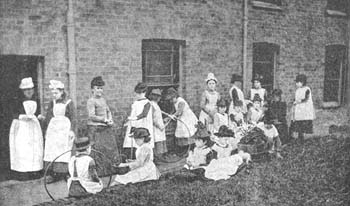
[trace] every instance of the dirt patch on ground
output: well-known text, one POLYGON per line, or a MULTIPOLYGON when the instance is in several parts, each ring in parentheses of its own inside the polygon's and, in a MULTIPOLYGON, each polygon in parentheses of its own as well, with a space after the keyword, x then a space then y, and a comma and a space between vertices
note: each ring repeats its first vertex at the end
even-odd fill
POLYGON ((124 186, 114 187, 93 196, 83 199, 65 199, 42 204, 40 205, 89 205, 93 206, 102 205, 165 205, 169 206, 174 205, 251 205, 255 206, 268 205, 324 205, 341 206, 350 204, 349 198, 350 198, 349 188, 350 182, 350 138, 346 135, 339 135, 337 136, 317 137, 307 140, 304 144, 296 143, 291 144, 285 147, 283 154, 285 158, 282 160, 265 160, 260 162, 256 162, 228 180, 218 181, 199 181, 191 182, 178 181, 172 173, 162 177, 160 181, 142 183, 124 186))

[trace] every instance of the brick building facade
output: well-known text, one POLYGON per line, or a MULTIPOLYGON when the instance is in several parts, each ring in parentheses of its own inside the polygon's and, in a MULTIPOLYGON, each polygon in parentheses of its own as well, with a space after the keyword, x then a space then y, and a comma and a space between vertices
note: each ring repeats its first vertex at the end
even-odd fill
MULTIPOLYGON (((213 72, 219 80, 218 90, 227 97, 231 73, 242 73, 244 64, 244 90, 247 91, 251 86, 250 80, 254 72, 260 73, 262 68, 267 68, 274 88, 281 88, 284 92, 283 97, 288 103, 292 100, 295 87, 294 80, 297 73, 305 73, 309 78, 309 84, 313 91, 314 101, 319 109, 324 103, 326 55, 326 46, 332 45, 341 46, 347 51, 349 43, 348 17, 342 12, 335 13, 328 9, 327 0, 312 0, 248 1, 247 9, 248 13, 244 12, 244 1, 219 0, 73 0, 76 67, 76 102, 79 120, 82 124, 87 117, 86 102, 90 94, 90 81, 94 76, 101 75, 106 80, 105 95, 111 107, 116 122, 121 123, 128 113, 133 99, 133 86, 143 79, 143 40, 161 40, 165 42, 182 42, 178 46, 178 81, 174 84, 178 85, 181 92, 195 111, 199 112, 200 95, 206 86, 204 80, 208 72, 213 72), (247 36, 243 36, 244 14, 248 19, 246 32, 247 36), (266 52, 266 59, 255 58, 253 53, 262 55, 266 52), (244 40, 246 44, 246 54, 242 53, 244 40)), ((69 73, 68 67, 67 24, 68 1, 40 0, 1 0, 0 5, 0 55, 28 55, 38 57, 37 81, 41 99, 46 105, 50 98, 48 83, 50 79, 59 79, 66 83, 69 92, 69 73)), ((346 88, 345 82, 347 74, 347 59, 342 65, 343 73, 337 76, 340 87, 346 88)), ((346 90, 339 89, 338 97, 344 95, 346 90)), ((345 103, 341 97, 338 103, 345 103)))

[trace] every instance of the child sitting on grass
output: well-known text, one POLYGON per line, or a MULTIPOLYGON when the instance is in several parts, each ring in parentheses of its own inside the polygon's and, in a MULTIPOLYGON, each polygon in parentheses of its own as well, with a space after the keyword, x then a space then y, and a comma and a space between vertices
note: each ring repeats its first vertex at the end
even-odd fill
POLYGON ((150 140, 151 140, 149 131, 145 128, 131 128, 132 138, 134 139, 137 146, 136 155, 136 160, 132 160, 126 163, 122 163, 118 165, 118 168, 127 168, 127 173, 121 174, 116 175, 115 179, 111 186, 120 184, 124 184, 140 182, 151 180, 156 180, 160 178, 160 173, 155 165, 153 161, 153 150, 150 144, 150 140))
POLYGON ((229 120, 227 112, 226 114, 227 108, 227 103, 225 99, 220 99, 217 103, 218 111, 214 116, 213 133, 218 132, 220 127, 224 125, 227 126, 229 125, 229 120))
POLYGON ((70 197, 81 197, 85 196, 99 192, 103 189, 103 184, 101 180, 97 175, 96 167, 94 159, 89 156, 91 152, 91 145, 88 137, 83 137, 75 140, 76 154, 72 156, 68 164, 68 166, 70 177, 67 182, 70 197))
POLYGON ((239 127, 244 124, 244 105, 242 101, 240 100, 238 100, 235 105, 233 111, 230 115, 230 122, 229 127, 235 130, 239 127))
POLYGON ((267 138, 268 145, 270 154, 275 154, 277 158, 283 159, 283 158, 280 153, 281 147, 281 141, 279 137, 279 134, 276 128, 273 124, 273 119, 272 114, 268 111, 265 116, 264 119, 264 123, 262 124, 258 124, 258 126, 257 127, 261 129, 264 133, 264 134, 267 138))
POLYGON ((247 115, 247 122, 255 125, 262 120, 262 119, 264 115, 264 111, 261 104, 262 100, 258 94, 255 94, 254 98, 253 99, 253 104, 251 105, 249 105, 249 109, 247 115))
POLYGON ((211 139, 215 142, 214 143, 212 147, 211 146, 212 150, 216 151, 218 159, 230 156, 233 150, 237 148, 237 142, 235 142, 235 140, 234 136, 235 136, 234 132, 224 125, 222 125, 217 133, 214 133, 215 136, 211 139))

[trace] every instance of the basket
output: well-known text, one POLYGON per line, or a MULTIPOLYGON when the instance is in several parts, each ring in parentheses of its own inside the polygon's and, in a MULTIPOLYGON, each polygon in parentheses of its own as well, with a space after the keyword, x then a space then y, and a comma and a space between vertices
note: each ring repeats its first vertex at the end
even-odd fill
POLYGON ((250 154, 253 155, 259 154, 267 152, 268 148, 268 147, 267 143, 263 142, 264 143, 249 145, 251 144, 247 144, 239 143, 237 144, 238 150, 241 150, 250 154))

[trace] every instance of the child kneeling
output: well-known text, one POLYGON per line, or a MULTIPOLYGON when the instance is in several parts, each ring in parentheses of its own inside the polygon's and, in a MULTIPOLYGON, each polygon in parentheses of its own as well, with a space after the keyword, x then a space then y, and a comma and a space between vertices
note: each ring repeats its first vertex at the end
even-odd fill
POLYGON ((135 142, 137 146, 136 155, 136 160, 132 160, 126 163, 122 163, 117 166, 120 168, 127 168, 127 173, 123 174, 118 174, 115 178, 114 182, 111 185, 134 183, 146 181, 151 180, 156 180, 160 178, 160 173, 155 165, 153 161, 154 156, 153 155, 153 150, 149 140, 151 140, 149 131, 145 128, 131 128, 130 134, 132 132, 131 138, 134 138, 135 142))
POLYGON ((69 191, 69 197, 81 197, 86 196, 100 192, 103 188, 103 184, 101 180, 97 175, 96 167, 95 162, 93 158, 89 156, 91 152, 91 147, 90 142, 88 137, 84 137, 76 139, 75 143, 76 149, 76 155, 72 156, 68 164, 68 166, 70 177, 67 182, 67 184, 69 191))

